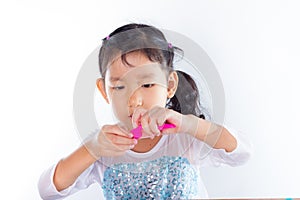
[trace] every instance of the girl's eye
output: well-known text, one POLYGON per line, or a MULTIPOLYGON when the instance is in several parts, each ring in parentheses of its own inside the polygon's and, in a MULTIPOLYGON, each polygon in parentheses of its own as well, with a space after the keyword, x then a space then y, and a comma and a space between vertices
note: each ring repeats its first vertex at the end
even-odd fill
POLYGON ((153 84, 143 84, 142 87, 149 88, 153 87, 155 85, 153 84))
POLYGON ((119 90, 124 89, 124 86, 116 86, 111 88, 114 90, 119 90))

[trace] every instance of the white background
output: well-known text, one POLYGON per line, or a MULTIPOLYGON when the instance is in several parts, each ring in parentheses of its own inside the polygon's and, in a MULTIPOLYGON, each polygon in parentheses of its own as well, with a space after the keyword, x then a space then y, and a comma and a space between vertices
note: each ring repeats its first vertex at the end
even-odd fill
MULTIPOLYGON (((102 38, 116 28, 126 23, 133 22, 149 23, 158 27, 176 31, 194 40, 206 51, 216 65, 222 79, 226 96, 226 118, 228 125, 247 133, 254 146, 254 153, 251 159, 246 165, 234 168, 228 167, 205 169, 202 174, 211 197, 300 197, 299 183, 300 177, 299 147, 300 141, 298 125, 300 106, 299 86, 300 82, 298 70, 300 66, 299 55, 300 38, 299 19, 299 2, 295 1, 244 1, 236 0, 218 1, 214 0, 200 1, 153 0, 149 1, 63 1, 17 0, 0 3, 0 56, 0 97, 1 169, 1 199, 40 199, 37 188, 37 183, 41 173, 61 158, 68 155, 80 145, 80 140, 76 133, 72 115, 73 91, 76 77, 85 59, 100 43, 102 38)), ((68 199, 99 199, 102 193, 96 184, 68 199)))

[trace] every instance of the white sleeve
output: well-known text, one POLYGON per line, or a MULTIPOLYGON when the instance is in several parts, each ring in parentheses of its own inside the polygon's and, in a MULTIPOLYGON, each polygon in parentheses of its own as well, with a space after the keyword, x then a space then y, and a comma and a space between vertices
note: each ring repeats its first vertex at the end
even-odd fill
POLYGON ((57 190, 53 182, 54 173, 57 165, 58 163, 52 166, 42 174, 39 180, 38 187, 41 198, 45 200, 55 200, 62 199, 82 189, 86 188, 94 182, 95 182, 94 175, 95 177, 95 169, 94 164, 93 164, 82 173, 71 186, 61 191, 57 191, 57 190))
POLYGON ((237 141, 237 147, 231 152, 226 152, 225 149, 217 149, 210 147, 210 146, 203 142, 202 148, 201 153, 206 152, 202 157, 199 162, 199 163, 201 167, 212 166, 218 167, 222 165, 237 166, 244 164, 248 161, 251 156, 253 150, 253 146, 251 142, 246 136, 245 134, 240 131, 235 130, 231 128, 224 126, 236 139, 237 141))

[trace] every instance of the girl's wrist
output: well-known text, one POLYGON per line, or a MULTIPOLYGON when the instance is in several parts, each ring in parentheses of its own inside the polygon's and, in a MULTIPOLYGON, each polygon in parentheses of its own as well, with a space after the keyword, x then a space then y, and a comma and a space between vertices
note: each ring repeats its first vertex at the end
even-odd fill
POLYGON ((185 116, 187 117, 186 122, 187 123, 185 123, 187 127, 186 129, 187 129, 186 133, 192 136, 197 138, 198 139, 203 140, 205 139, 205 135, 203 131, 201 131, 201 127, 203 127, 207 122, 201 118, 194 116, 196 115, 189 114, 185 116))
POLYGON ((89 154, 90 154, 91 158, 92 156, 95 162, 97 160, 103 155, 100 154, 102 154, 99 142, 98 143, 98 138, 99 134, 98 136, 99 133, 95 133, 97 134, 92 135, 85 140, 84 145, 84 146, 89 154))

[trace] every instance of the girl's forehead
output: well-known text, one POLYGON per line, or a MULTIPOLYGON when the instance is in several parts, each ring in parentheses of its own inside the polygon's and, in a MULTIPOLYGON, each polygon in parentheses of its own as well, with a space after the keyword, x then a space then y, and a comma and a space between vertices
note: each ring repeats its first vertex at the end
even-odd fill
POLYGON ((122 61, 120 57, 115 60, 108 68, 106 72, 106 77, 111 81, 116 80, 120 80, 126 76, 131 76, 132 78, 137 77, 147 76, 147 74, 157 75, 163 73, 162 67, 160 63, 150 61, 147 57, 140 53, 141 54, 135 54, 131 53, 126 56, 127 63, 128 62, 131 66, 127 65, 126 63, 122 61))
POLYGON ((128 66, 119 66, 113 67, 115 66, 110 66, 110 68, 107 72, 107 77, 108 81, 112 82, 128 80, 139 80, 155 78, 161 77, 165 77, 162 69, 160 64, 158 63, 152 63, 148 64, 145 64, 137 66, 130 67, 128 66))

